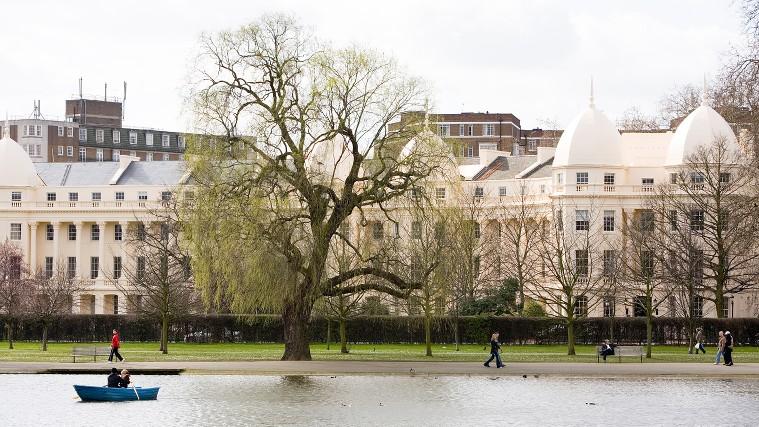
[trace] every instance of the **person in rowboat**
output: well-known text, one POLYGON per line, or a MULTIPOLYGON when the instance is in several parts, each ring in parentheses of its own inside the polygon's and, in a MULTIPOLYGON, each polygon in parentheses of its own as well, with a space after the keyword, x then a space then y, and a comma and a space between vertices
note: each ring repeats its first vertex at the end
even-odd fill
POLYGON ((111 368, 111 372, 107 380, 107 386, 110 387, 119 387, 119 386, 121 379, 118 372, 116 368, 111 368))
POLYGON ((127 388, 130 386, 131 380, 130 375, 128 370, 124 369, 121 372, 120 380, 118 386, 119 387, 123 388, 127 388))

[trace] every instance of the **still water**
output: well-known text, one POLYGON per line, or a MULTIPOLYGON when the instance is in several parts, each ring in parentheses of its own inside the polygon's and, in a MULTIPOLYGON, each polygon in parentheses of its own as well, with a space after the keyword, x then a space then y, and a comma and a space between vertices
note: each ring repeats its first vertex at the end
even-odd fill
POLYGON ((759 380, 622 379, 586 379, 501 377, 437 377, 357 376, 335 377, 201 376, 143 376, 134 378, 138 386, 161 385, 158 401, 107 403, 83 403, 78 400, 72 387, 74 383, 97 385, 105 382, 105 376, 75 375, 0 375, 0 425, 75 426, 104 426, 108 425, 147 426, 336 425, 342 426, 375 425, 433 426, 494 425, 759 425, 759 380))

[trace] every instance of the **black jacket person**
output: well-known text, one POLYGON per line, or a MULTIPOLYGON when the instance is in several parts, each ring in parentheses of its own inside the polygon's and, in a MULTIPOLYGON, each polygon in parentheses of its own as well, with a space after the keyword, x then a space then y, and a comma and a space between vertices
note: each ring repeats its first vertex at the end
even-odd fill
POLYGON ((107 386, 110 387, 119 387, 119 382, 120 384, 121 379, 116 368, 112 368, 107 380, 107 386))

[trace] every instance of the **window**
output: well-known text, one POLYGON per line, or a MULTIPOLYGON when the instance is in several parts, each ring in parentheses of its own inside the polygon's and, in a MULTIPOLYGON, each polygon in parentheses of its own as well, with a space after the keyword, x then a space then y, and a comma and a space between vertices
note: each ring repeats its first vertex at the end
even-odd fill
POLYGON ((704 211, 695 209, 690 211, 690 229, 693 231, 704 231, 704 211))
POLYGON ((104 141, 104 130, 102 129, 96 129, 96 143, 103 143, 104 141))
POLYGON ((138 280, 142 280, 144 278, 146 266, 145 268, 145 257, 143 256, 138 256, 136 262, 136 275, 138 280))
POLYGON ((137 240, 142 241, 146 240, 145 239, 146 232, 145 225, 144 223, 138 223, 137 228, 137 240))
POLYGON ((722 183, 729 183, 731 179, 731 174, 729 173, 723 172, 719 174, 719 182, 722 183))
POLYGON ((479 239, 481 236, 481 224, 475 221, 473 224, 474 237, 479 239))
POLYGON ((545 184, 541 184, 539 188, 540 189, 540 193, 543 194, 544 194, 546 190, 546 186, 545 184))
POLYGON ((96 160, 102 162, 104 159, 104 154, 103 149, 97 149, 96 152, 96 160))
POLYGON ((655 220, 654 212, 649 210, 645 210, 640 212, 640 230, 644 232, 650 232, 654 230, 655 220))
POLYGON ((45 257, 45 277, 49 279, 53 276, 53 257, 45 257))
POLYGON ((80 128, 79 131, 79 141, 82 142, 86 142, 87 138, 87 132, 86 128, 80 128))
POLYGON ((137 132, 131 131, 129 133, 129 144, 132 145, 137 145, 138 136, 137 132))
POLYGON ((575 271, 578 276, 587 276, 588 274, 589 259, 588 256, 588 250, 582 249, 584 250, 575 250, 575 271))
POLYGON ((420 200, 422 196, 422 189, 419 187, 415 187, 417 186, 411 188, 411 196, 413 200, 420 200))
POLYGON ((78 201, 78 192, 70 192, 69 195, 69 201, 75 202, 78 201))
POLYGON ((699 295, 695 295, 693 299, 692 306, 692 316, 695 318, 702 318, 703 316, 703 297, 699 295))
POLYGON ((21 192, 15 192, 15 191, 11 193, 11 201, 14 202, 21 202, 21 192))
POLYGON ((678 178, 678 173, 670 173, 669 175, 670 181, 669 179, 670 184, 677 184, 678 178))
POLYGON ((181 148, 185 148, 185 137, 182 135, 178 135, 177 137, 178 147, 181 148))
POLYGON ((10 240, 21 240, 21 224, 19 223, 11 223, 10 226, 10 240))
POLYGON ((91 240, 94 241, 99 241, 100 239, 100 228, 98 224, 92 224, 91 227, 91 240))
POLYGON ((123 201, 124 199, 124 192, 123 192, 120 191, 115 193, 115 200, 119 201, 123 201))
POLYGON ((138 200, 142 201, 146 201, 148 198, 147 192, 141 191, 139 192, 138 193, 138 200))
POLYGON ((464 124, 460 124, 459 127, 459 136, 464 136, 465 134, 465 126, 464 124))
POLYGON ((120 136, 121 134, 119 130, 113 130, 112 133, 112 138, 113 144, 120 144, 120 136))
POLYGON ((589 181, 587 172, 577 172, 576 175, 576 184, 579 185, 587 185, 589 181))
POLYGON ((438 135, 441 137, 449 137, 450 135, 450 126, 446 124, 447 125, 439 125, 438 128, 438 135))
POLYGON ((494 124, 483 124, 483 135, 487 136, 491 136, 495 135, 494 126, 494 124))
POLYGON ((697 185, 699 184, 703 184, 704 182, 704 177, 703 173, 699 172, 691 172, 690 175, 691 184, 697 185))
POLYGON ((690 253, 689 267, 690 269, 690 275, 693 281, 696 285, 700 285, 703 280, 703 250, 692 250, 690 253))
POLYGON ((145 144, 148 146, 152 146, 153 144, 153 134, 151 133, 146 133, 145 136, 145 144))
POLYGON ((170 135, 168 134, 162 134, 162 147, 170 147, 170 135))
POLYGON ((671 210, 669 211, 668 212, 668 219, 670 227, 670 231, 676 231, 678 228, 678 215, 676 210, 671 210))
POLYGON ((473 145, 468 145, 463 149, 464 151, 464 157, 474 157, 474 154, 473 145))
POLYGON ((417 221, 413 221, 411 224, 411 237, 415 239, 421 239, 422 237, 422 230, 421 223, 417 221))
POLYGON ((66 132, 67 130, 67 137, 73 137, 73 127, 67 127, 66 132))
POLYGON ((446 188, 436 188, 435 192, 437 200, 438 199, 445 199, 446 197, 446 188))
POLYGON ((466 126, 466 136, 473 136, 473 132, 474 126, 475 125, 469 124, 467 125, 466 126))
POLYGON ((98 278, 99 268, 99 257, 91 257, 90 260, 91 261, 90 266, 90 279, 96 279, 98 278))
POLYGON ((474 193, 474 197, 480 199, 483 197, 484 197, 484 191, 483 187, 476 187, 474 193))
POLYGON ((373 222, 372 225, 372 235, 374 239, 375 240, 379 240, 383 239, 384 235, 384 231, 383 224, 380 222, 373 222))
POLYGON ((557 175, 556 173, 556 178, 557 184, 562 184, 563 182, 563 173, 558 173, 557 175))
POLYGON ((64 146, 57 146, 57 155, 60 156, 64 156, 64 146))
POLYGON ((67 146, 66 148, 66 152, 68 157, 73 157, 73 146, 67 146))
POLYGON ((729 307, 731 299, 732 298, 728 296, 724 296, 723 299, 723 304, 722 313, 724 318, 728 318, 729 316, 729 307))
POLYGON ((608 186, 612 186, 615 185, 615 174, 613 173, 605 173, 604 176, 604 185, 608 186))
POLYGON ((120 224, 115 224, 114 227, 114 240, 117 241, 122 241, 123 236, 123 232, 122 225, 120 224))
POLYGON ((603 317, 615 317, 615 300, 613 296, 604 296, 603 299, 603 317))
POLYGON ((555 219, 557 222, 557 228, 559 231, 563 230, 563 213, 562 209, 558 209, 555 213, 555 219))
POLYGON ((641 253, 641 273, 643 277, 649 279, 653 277, 654 273, 654 253, 649 250, 642 250, 641 253))
POLYGON ((168 153, 163 153, 162 156, 162 160, 165 161, 169 161, 170 159, 170 154, 168 153))
POLYGON ((589 210, 576 210, 576 231, 585 231, 589 230, 589 210))
POLYGON ((588 300, 587 296, 576 296, 575 298, 574 307, 573 311, 575 316, 587 316, 588 312, 588 300))
POLYGON ((610 232, 615 231, 615 210, 605 210, 603 218, 603 231, 610 232))
POLYGON ((647 307, 646 298, 645 296, 635 296, 633 299, 633 317, 642 317, 646 316, 647 307))
POLYGON ((500 186, 502 187, 499 187, 499 197, 504 197, 508 196, 508 188, 504 186, 500 186))
POLYGON ((73 241, 77 240, 77 229, 75 224, 69 224, 68 227, 68 240, 73 241))
POLYGON ((54 226, 51 224, 46 224, 46 240, 51 241, 55 240, 54 239, 54 226))
POLYGON ((146 155, 146 161, 153 161, 153 153, 151 152, 147 152, 146 155))
POLYGON ((73 278, 76 276, 77 262, 77 258, 75 257, 68 257, 67 260, 67 274, 68 278, 73 278))
POLYGON ((113 275, 114 279, 119 279, 121 278, 122 268, 122 261, 120 256, 114 256, 113 259, 113 275))
POLYGON ((615 276, 616 272, 616 264, 617 258, 616 260, 617 255, 615 250, 603 250, 603 275, 606 277, 611 277, 615 276))
POLYGON ((539 142, 535 139, 528 139, 527 142, 527 150, 530 151, 536 151, 537 147, 537 142, 539 142))
POLYGON ((120 150, 112 150, 112 161, 119 161, 120 159, 120 150))
POLYGON ((641 183, 642 183, 642 187, 647 191, 652 191, 653 189, 654 183, 654 179, 652 178, 642 178, 641 183))
POLYGON ((84 147, 80 147, 79 150, 79 161, 82 162, 86 162, 86 148, 84 147))
POLYGON ((58 126, 57 129, 57 134, 59 137, 63 137, 64 135, 64 127, 62 126, 58 126))

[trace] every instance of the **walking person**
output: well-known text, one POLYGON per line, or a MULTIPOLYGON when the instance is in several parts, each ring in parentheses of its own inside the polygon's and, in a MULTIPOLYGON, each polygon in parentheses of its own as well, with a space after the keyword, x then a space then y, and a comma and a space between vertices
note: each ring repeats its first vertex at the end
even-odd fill
POLYGON ((494 359, 496 360, 497 368, 501 368, 504 366, 501 360, 500 354, 500 345, 498 341, 499 337, 499 331, 492 334, 490 342, 491 346, 491 350, 490 357, 484 364, 485 367, 490 367, 489 363, 494 359))
POLYGON ((715 359, 714 365, 719 365, 721 356, 723 355, 725 342, 725 338, 724 333, 723 331, 719 331, 719 337, 717 347, 717 351, 715 359))
POLYGON ((117 357, 118 361, 124 361, 124 358, 119 354, 120 342, 118 330, 114 329, 113 334, 111 345, 111 349, 108 361, 112 364, 114 355, 117 357))
POLYGON ((732 354, 734 339, 729 331, 725 331, 724 336, 725 340, 723 352, 724 360, 724 366, 733 366, 732 354))
POLYGON ((703 343, 704 339, 703 328, 699 326, 696 330, 695 341, 696 339, 696 355, 700 349, 704 355, 706 352, 703 343))

